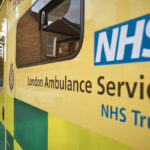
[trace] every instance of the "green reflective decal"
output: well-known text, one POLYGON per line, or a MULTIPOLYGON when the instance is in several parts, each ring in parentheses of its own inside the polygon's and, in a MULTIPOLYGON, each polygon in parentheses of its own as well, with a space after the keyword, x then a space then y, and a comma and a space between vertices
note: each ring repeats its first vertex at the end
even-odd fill
POLYGON ((5 129, 1 122, 0 123, 0 150, 5 150, 5 129))
POLYGON ((14 105, 14 137, 15 139, 24 150, 47 150, 48 144, 48 113, 32 106, 25 103, 16 99, 15 98, 14 105))
POLYGON ((7 146, 7 150, 13 150, 13 138, 9 132, 7 130, 7 144, 6 142, 7 146))

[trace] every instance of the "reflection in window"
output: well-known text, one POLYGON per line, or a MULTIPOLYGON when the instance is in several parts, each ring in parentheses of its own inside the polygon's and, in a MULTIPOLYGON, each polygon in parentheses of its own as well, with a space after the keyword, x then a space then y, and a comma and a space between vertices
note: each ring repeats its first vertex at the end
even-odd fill
POLYGON ((56 57, 56 38, 48 36, 48 40, 47 45, 48 43, 47 48, 47 56, 54 57, 56 57))
POLYGON ((4 0, 0 0, 0 7, 1 5, 3 1, 4 0))
POLYGON ((17 66, 19 67, 36 63, 41 62, 52 60, 60 60, 58 59, 68 56, 73 56, 78 49, 79 44, 81 37, 81 23, 80 19, 81 15, 80 7, 80 0, 38 0, 36 4, 22 17, 18 23, 17 28, 17 41, 16 46, 17 66))

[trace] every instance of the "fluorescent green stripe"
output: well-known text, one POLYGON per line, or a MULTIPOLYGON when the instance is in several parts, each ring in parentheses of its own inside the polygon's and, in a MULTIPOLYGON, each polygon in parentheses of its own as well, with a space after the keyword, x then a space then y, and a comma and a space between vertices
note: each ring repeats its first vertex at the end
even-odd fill
POLYGON ((131 150, 135 149, 127 145, 121 143, 112 139, 96 133, 80 126, 65 120, 61 118, 54 115, 49 114, 48 117, 48 132, 47 129, 47 123, 46 118, 45 122, 43 119, 47 116, 47 113, 40 110, 32 106, 20 101, 16 99, 15 100, 15 133, 15 138, 20 145, 23 149, 30 149, 28 150, 35 148, 43 150, 47 150, 47 143, 48 145, 48 150, 111 150, 131 150), (48 144, 47 141, 47 131, 48 133, 48 144), (34 135, 30 132, 34 130, 34 135), (36 145, 40 145, 37 148, 36 145), (45 132, 40 132, 43 130, 45 132), (40 133, 40 136, 36 136, 39 135, 40 133))
POLYGON ((132 148, 126 145, 116 141, 112 139, 96 133, 80 126, 50 114, 49 115, 49 122, 48 120, 49 126, 47 127, 49 127, 48 146, 49 150, 132 150, 135 148, 132 148))
POLYGON ((6 115, 5 119, 6 121, 6 127, 9 132, 13 137, 14 135, 14 98, 10 96, 7 95, 6 98, 6 109, 5 107, 6 115))

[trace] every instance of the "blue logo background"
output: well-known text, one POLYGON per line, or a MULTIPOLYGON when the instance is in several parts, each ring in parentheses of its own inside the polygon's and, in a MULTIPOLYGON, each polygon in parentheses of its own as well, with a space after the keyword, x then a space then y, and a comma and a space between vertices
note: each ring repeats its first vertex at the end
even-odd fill
POLYGON ((149 39, 146 35, 146 26, 148 22, 149 20, 150 22, 150 14, 149 14, 130 20, 120 24, 115 25, 111 27, 101 30, 95 32, 94 37, 95 38, 94 45, 95 45, 94 50, 94 66, 101 65, 117 64, 128 63, 139 62, 150 61, 150 58, 148 57, 142 57, 142 49, 145 48, 150 49, 150 37, 149 39), (130 37, 135 35, 136 26, 136 22, 141 20, 145 19, 145 22, 143 34, 142 44, 141 46, 140 57, 135 59, 131 59, 131 55, 133 46, 133 44, 129 44, 125 46, 124 60, 116 60, 117 52, 118 52, 118 48, 120 33, 120 27, 124 25, 128 25, 127 37, 130 37), (104 47, 102 47, 101 60, 100 62, 96 62, 96 58, 97 50, 99 39, 99 34, 103 32, 105 32, 107 33, 108 43, 109 41, 109 46, 111 45, 111 41, 113 29, 118 27, 119 29, 119 30, 117 42, 115 57, 115 60, 113 61, 107 61, 106 58, 104 50, 104 47))

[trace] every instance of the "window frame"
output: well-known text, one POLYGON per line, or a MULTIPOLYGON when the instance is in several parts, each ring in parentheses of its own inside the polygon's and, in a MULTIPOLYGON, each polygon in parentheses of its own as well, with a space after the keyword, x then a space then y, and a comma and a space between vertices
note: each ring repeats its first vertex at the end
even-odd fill
MULTIPOLYGON (((17 62, 17 56, 16 59, 16 65, 17 69, 25 68, 30 67, 42 65, 46 64, 57 63, 63 61, 67 61, 75 58, 79 53, 81 49, 83 43, 84 35, 84 12, 85 14, 84 7, 84 2, 85 4, 84 0, 80 0, 80 26, 81 24, 80 33, 79 45, 78 47, 74 53, 75 54, 72 54, 67 56, 59 57, 55 59, 48 60, 40 62, 32 63, 25 65, 18 65, 17 62)), ((18 25, 21 20, 31 9, 38 1, 39 0, 36 0, 32 5, 20 18, 17 23, 16 30, 16 40, 17 38, 17 31, 18 25)), ((39 20, 40 22, 41 20, 40 17, 41 18, 39 14, 39 20)), ((17 44, 17 39, 16 41, 16 46, 17 44)), ((16 51, 16 56, 17 54, 17 49, 16 51)), ((51 3, 50 1, 48 4, 51 3)))

